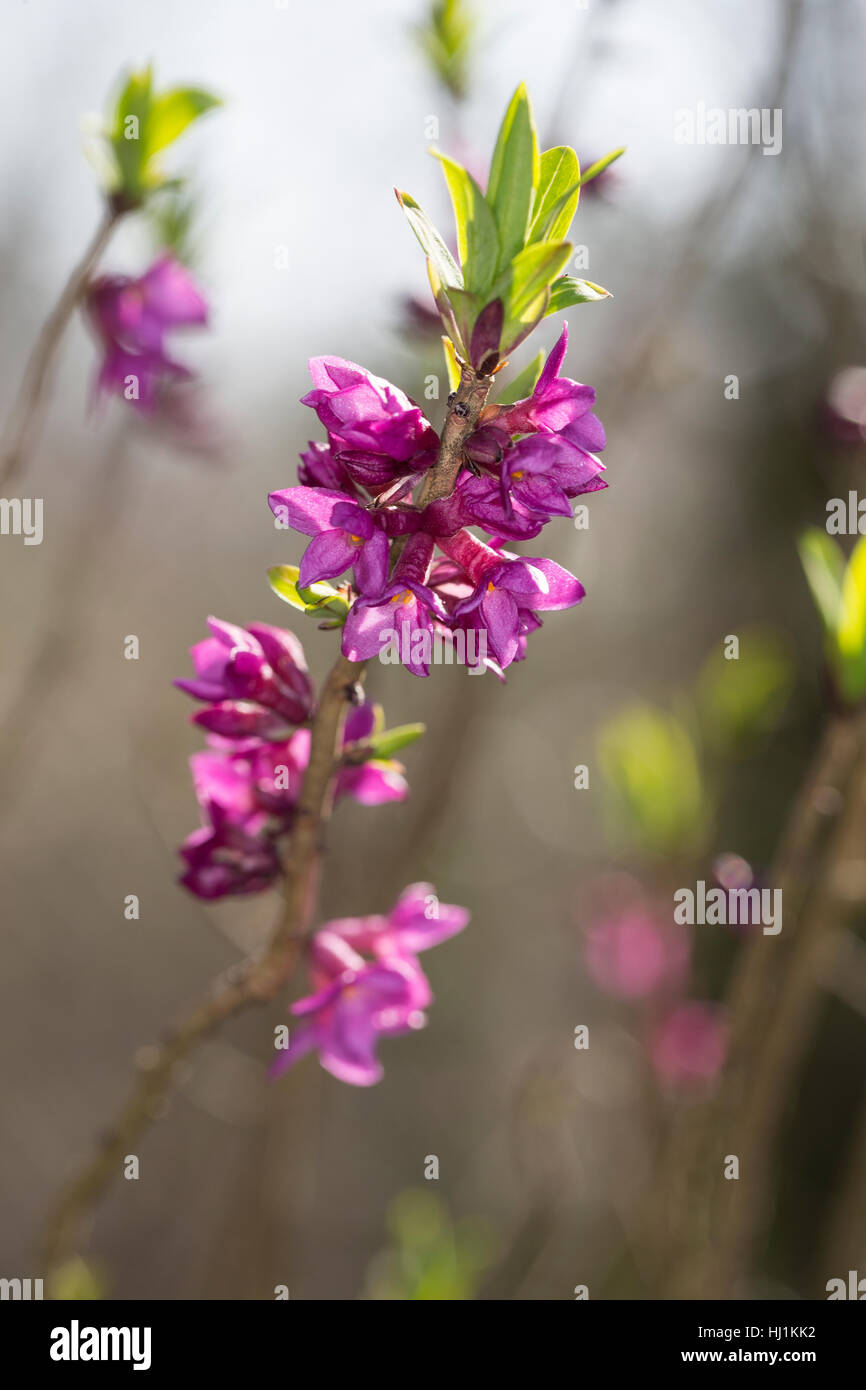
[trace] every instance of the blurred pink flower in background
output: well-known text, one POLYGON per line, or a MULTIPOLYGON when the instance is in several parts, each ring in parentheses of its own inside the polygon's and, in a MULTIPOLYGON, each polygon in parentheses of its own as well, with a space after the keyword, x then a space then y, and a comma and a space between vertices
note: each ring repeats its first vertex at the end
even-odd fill
POLYGON ((703 1002, 689 1001, 677 1005, 668 1012, 655 1027, 650 1044, 650 1056, 653 1067, 662 1084, 673 1089, 705 1086, 717 1078, 726 1060, 728 1045, 728 1026, 724 1010, 719 1005, 703 1002))
POLYGON ((595 983, 607 993, 623 999, 636 999, 645 997, 684 979, 688 970, 690 949, 687 934, 678 926, 659 924, 649 913, 634 909, 619 917, 600 920, 590 927, 587 934, 586 951, 587 968, 595 983))

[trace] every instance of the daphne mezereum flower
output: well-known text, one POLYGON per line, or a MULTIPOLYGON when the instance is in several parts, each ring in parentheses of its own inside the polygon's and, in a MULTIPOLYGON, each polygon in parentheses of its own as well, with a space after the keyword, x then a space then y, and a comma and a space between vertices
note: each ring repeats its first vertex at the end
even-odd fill
POLYGON ((606 488, 608 484, 599 476, 605 465, 594 455, 575 446, 561 435, 536 434, 526 436, 504 452, 500 467, 500 492, 505 512, 509 513, 516 502, 526 513, 548 520, 554 516, 572 516, 570 500, 582 494, 606 488))
POLYGON ((266 815, 258 813, 241 820, 233 818, 217 802, 211 802, 204 810, 206 824, 187 838, 180 851, 186 867, 179 881, 198 897, 209 900, 226 896, 259 892, 271 886, 281 871, 278 853, 273 838, 266 833, 266 815))
POLYGON ((141 277, 103 276, 93 281, 87 293, 86 309, 102 345, 104 354, 97 382, 98 389, 121 395, 142 411, 152 412, 159 406, 160 387, 170 382, 189 379, 192 375, 189 369, 169 356, 166 346, 166 336, 176 328, 207 325, 208 305, 184 267, 170 256, 162 256, 141 277))
POLYGON ((277 736, 283 726, 303 723, 311 713, 313 692, 301 643, 291 632, 264 624, 251 624, 246 628, 211 617, 208 626, 212 635, 190 648, 196 677, 176 680, 175 685, 196 699, 220 706, 215 718, 208 718, 208 712, 202 712, 197 721, 214 732, 230 737, 259 736, 277 736), (240 710, 233 708, 238 701, 243 704, 240 710))
POLYGON ((725 1012, 720 1005, 696 1001, 687 1001, 675 1005, 656 1026, 650 1041, 650 1055, 653 1068, 662 1083, 672 1089, 706 1088, 714 1082, 724 1066, 728 1050, 729 1030, 725 1012))
POLYGON ((403 391, 356 364, 337 357, 326 356, 311 359, 309 365, 314 387, 302 400, 314 409, 328 432, 332 451, 354 479, 366 487, 375 490, 388 485, 401 475, 425 470, 433 462, 438 446, 438 436, 421 411, 403 391))
POLYGON ((674 924, 657 922, 647 911, 632 909, 619 915, 600 919, 592 923, 587 933, 586 954, 588 970, 596 984, 611 995, 623 999, 644 998, 682 983, 688 971, 689 941, 685 931, 674 924))
POLYGON ((320 1064, 338 1079, 353 1085, 370 1086, 383 1077, 383 1068, 375 1052, 380 1037, 402 1035, 425 1026, 426 1018, 423 1009, 432 999, 426 977, 416 964, 398 957, 383 961, 368 962, 342 939, 324 930, 316 934, 311 949, 317 975, 330 976, 329 983, 292 1006, 292 1013, 303 1020, 299 1027, 290 1031, 289 1045, 281 1051, 269 1070, 272 1077, 280 1076, 302 1056, 313 1050, 318 1051, 320 1064))
POLYGON ((470 596, 459 601, 453 609, 452 620, 466 627, 473 627, 486 633, 487 647, 503 670, 522 655, 522 637, 541 624, 536 614, 540 611, 564 609, 580 603, 585 593, 582 584, 568 571, 551 560, 540 557, 517 557, 488 546, 466 530, 456 536, 439 541, 440 549, 462 566, 474 589, 470 596))
POLYGON ((597 397, 594 388, 558 375, 567 351, 568 327, 564 322, 561 335, 548 357, 531 396, 517 402, 497 414, 493 422, 496 429, 511 435, 521 435, 539 432, 557 435, 581 450, 594 452, 605 448, 605 433, 601 423, 591 410, 597 397))
POLYGON ((428 883, 416 883, 406 887, 389 914, 331 920, 327 928, 357 950, 383 959, 396 956, 412 959, 421 951, 426 950, 455 935, 464 929, 469 920, 469 910, 459 906, 439 902, 434 887, 428 883))
POLYGON ((340 492, 321 487, 298 486, 274 492, 269 497, 269 505, 277 518, 302 533, 313 537, 301 561, 298 583, 307 587, 319 580, 337 577, 352 567, 356 586, 360 593, 375 595, 381 592, 387 578, 389 549, 388 540, 375 515, 340 492))
POLYGON ((519 498, 504 496, 498 480, 487 475, 476 476, 464 471, 458 478, 455 488, 449 497, 435 501, 424 508, 420 516, 420 528, 438 539, 452 536, 467 526, 478 525, 492 536, 501 536, 511 540, 532 539, 540 533, 548 517, 527 509, 519 498))
MULTIPOLYGON (((180 852, 188 865, 180 881, 197 896, 214 898, 268 888, 281 871, 274 838, 290 832, 310 754, 311 736, 309 728, 296 729, 288 738, 270 739, 254 734, 260 723, 231 723, 245 709, 267 718, 270 712, 236 702, 210 706, 193 719, 201 724, 203 715, 211 716, 211 727, 228 707, 231 716, 207 747, 189 758, 194 787, 204 826, 187 839, 180 852)), ((402 765, 397 760, 366 757, 365 747, 383 717, 379 706, 365 703, 352 709, 343 726, 343 749, 346 760, 336 773, 334 798, 349 797, 361 805, 372 806, 406 799, 409 789, 402 765)))
POLYGON ((441 600, 426 583, 434 548, 433 537, 420 532, 410 536, 394 569, 391 579, 378 596, 363 596, 355 600, 346 618, 342 642, 342 653, 351 661, 367 660, 379 655, 382 650, 396 641, 398 651, 405 654, 404 663, 411 674, 428 676, 434 621, 448 623, 448 615, 441 600))
POLYGON ((389 915, 337 920, 326 923, 314 936, 310 948, 310 972, 315 992, 292 1007, 292 1012, 303 1021, 290 1035, 289 1044, 272 1064, 271 1075, 278 1076, 310 1050, 318 1050, 321 1065, 342 1081, 365 1086, 380 1081, 384 1071, 375 1053, 379 1037, 409 1033, 427 1022, 423 1011, 433 999, 429 984, 417 960, 417 953, 451 937, 464 928, 469 915, 464 908, 439 903, 432 885, 418 883, 406 889, 389 915))

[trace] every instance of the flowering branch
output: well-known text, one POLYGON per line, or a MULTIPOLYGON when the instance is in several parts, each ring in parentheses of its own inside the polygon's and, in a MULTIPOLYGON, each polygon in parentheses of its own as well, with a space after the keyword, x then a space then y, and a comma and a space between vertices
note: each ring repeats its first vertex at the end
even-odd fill
POLYGON ((69 1189, 49 1227, 45 1259, 52 1271, 70 1244, 78 1219, 109 1182, 127 1143, 145 1127, 181 1059, 208 1033, 246 1006, 276 998, 305 958, 313 992, 291 1005, 300 1025, 277 1040, 271 1075, 279 1075, 314 1048, 327 1071, 350 1084, 369 1086, 382 1077, 377 1041, 422 1027, 432 992, 417 955, 463 929, 469 912, 440 902, 430 884, 410 884, 387 915, 343 918, 314 927, 327 830, 335 802, 345 795, 366 806, 405 798, 409 787, 393 754, 424 732, 417 724, 386 730, 382 711, 365 700, 362 684, 368 662, 396 647, 399 659, 414 676, 429 676, 432 638, 456 645, 478 639, 475 667, 499 674, 525 654, 528 635, 541 626, 540 612, 574 606, 585 594, 580 581, 549 559, 511 555, 498 538, 532 539, 553 516, 571 516, 571 498, 602 487, 604 430, 592 411, 595 391, 560 374, 567 347, 567 326, 546 361, 540 353, 493 405, 487 402, 495 377, 511 353, 550 311, 606 297, 606 291, 561 274, 573 247, 564 239, 577 207, 581 178, 575 153, 565 147, 539 154, 529 99, 520 87, 509 107, 495 148, 487 194, 454 161, 442 160, 457 219, 459 265, 413 198, 397 195, 426 254, 434 298, 446 331, 446 363, 452 388, 441 437, 403 390, 338 357, 311 359, 312 390, 304 398, 328 433, 303 456, 298 485, 275 492, 268 499, 278 523, 310 538, 299 568, 272 569, 271 586, 282 599, 341 633, 339 654, 317 697, 296 635, 261 622, 242 627, 211 617, 208 638, 192 647, 194 676, 175 683, 202 706, 193 717, 209 743, 190 760, 203 823, 182 845, 182 884, 204 900, 258 892, 283 880, 283 909, 265 953, 231 972, 152 1057, 101 1152, 69 1189), (352 579, 335 588, 330 582, 351 570, 352 579))
MULTIPOLYGON (((107 115, 99 141, 92 151, 105 172, 104 210, 95 233, 44 324, 26 369, 0 464, 0 485, 20 475, 35 442, 53 367, 62 338, 76 308, 86 300, 108 351, 99 384, 117 386, 123 383, 115 379, 119 365, 135 368, 135 384, 129 399, 140 400, 138 372, 143 367, 152 373, 155 364, 185 375, 185 371, 169 361, 153 339, 153 310, 145 352, 136 340, 135 323, 119 312, 118 294, 131 283, 123 276, 92 285, 94 272, 120 218, 146 206, 152 196, 170 186, 158 163, 162 152, 201 115, 219 104, 216 98, 199 88, 179 88, 159 93, 154 90, 151 68, 129 73, 107 115), (135 356, 129 351, 131 338, 135 356)), ((202 321, 199 307, 192 318, 188 317, 191 291, 178 285, 179 268, 174 269, 174 308, 183 294, 185 312, 178 321, 202 321)), ((168 262, 157 262, 157 271, 164 280, 168 262)), ((167 302, 164 286, 157 298, 167 302)))
MULTIPOLYGON (((334 784, 341 758, 341 733, 347 711, 365 672, 365 662, 352 662, 340 654, 327 677, 313 721, 309 761, 303 779, 292 838, 284 863, 286 880, 283 910, 264 956, 235 967, 215 981, 210 994, 157 1046, 143 1050, 136 1065, 138 1076, 123 1107, 101 1141, 98 1152, 65 1189, 47 1223, 43 1249, 43 1268, 49 1278, 73 1250, 80 1221, 118 1177, 123 1159, 133 1141, 149 1127, 172 1084, 177 1067, 205 1039, 234 1016, 253 1005, 269 1002, 289 983, 301 957, 314 912, 325 845, 324 838, 333 805, 334 784)), ((456 470, 465 441, 474 428, 490 384, 468 373, 450 408, 437 461, 429 475, 431 490, 443 487, 456 470)))

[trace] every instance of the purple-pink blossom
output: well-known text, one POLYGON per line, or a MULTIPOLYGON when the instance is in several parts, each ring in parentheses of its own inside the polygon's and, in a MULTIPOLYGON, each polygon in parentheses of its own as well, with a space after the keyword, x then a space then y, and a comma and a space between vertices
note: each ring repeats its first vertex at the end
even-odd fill
MULTIPOLYGON (((203 824, 180 849, 186 865, 181 881, 195 894, 209 899, 268 888, 281 871, 277 840, 291 831, 310 754, 311 736, 309 721, 315 698, 301 645, 293 634, 261 623, 242 628, 214 618, 208 620, 212 636, 192 648, 196 677, 175 683, 206 705, 191 720, 208 731, 208 747, 192 755, 190 764, 203 824)), ((402 800, 409 794, 402 764, 393 759, 376 757, 372 738, 385 722, 379 706, 365 702, 352 707, 343 725, 342 744, 344 759, 334 778, 334 798, 348 797, 367 807, 402 800)))
POLYGON ((398 387, 339 357, 324 356, 311 359, 309 365, 314 387, 303 399, 303 403, 313 408, 329 434, 329 448, 357 483, 374 490, 388 485, 402 473, 423 471, 433 462, 438 446, 438 435, 417 405, 398 387))
POLYGON ((282 1049, 271 1067, 271 1076, 280 1076, 300 1058, 315 1049, 322 1066, 340 1080, 367 1087, 381 1080, 384 1071, 376 1053, 379 1039, 415 1031, 426 1023, 424 1011, 433 1000, 429 983, 416 958, 418 953, 458 933, 468 922, 466 909, 439 903, 431 884, 411 884, 388 915, 343 919, 327 922, 313 937, 308 954, 314 992, 293 1005, 291 1010, 301 1023, 290 1031, 288 1047, 282 1049))
POLYGON ((195 677, 176 680, 175 685, 196 699, 221 707, 226 720, 217 727, 200 716, 198 721, 215 732, 230 737, 253 736, 273 736, 283 726, 303 723, 311 713, 313 690, 301 644, 291 632, 264 624, 251 624, 245 629, 212 617, 207 620, 211 635, 190 649, 195 671, 195 677), (260 721, 262 727, 252 728, 257 706, 270 717, 260 721), (238 717, 237 729, 228 725, 234 714, 238 717), (242 709, 234 708, 239 701, 242 709))
POLYGON ((491 548, 464 530, 448 540, 440 540, 440 547, 448 556, 459 563, 474 586, 473 593, 454 606, 452 622, 485 631, 488 648, 503 669, 521 656, 521 639, 540 624, 537 612, 567 608, 581 602, 585 592, 580 582, 568 571, 551 560, 539 557, 524 558, 491 548))
POLYGON ((724 1066, 728 1049, 729 1031, 725 1012, 720 1005, 696 1001, 687 1001, 676 1005, 665 1014, 654 1028, 650 1043, 650 1054, 654 1070, 663 1084, 673 1089, 704 1087, 715 1081, 724 1066))
POLYGON ((208 303, 184 267, 170 256, 162 256, 139 278, 124 276, 102 276, 93 281, 87 293, 86 310, 102 345, 103 358, 97 381, 98 389, 123 396, 144 413, 158 408, 161 388, 179 380, 188 380, 192 375, 189 369, 169 355, 166 337, 177 328, 206 326, 208 318, 208 303))
POLYGON ((388 570, 388 540, 377 516, 341 492, 319 487, 298 486, 274 492, 269 497, 269 505, 277 518, 302 533, 312 537, 300 564, 299 583, 306 588, 319 580, 335 578, 352 567, 357 590, 363 594, 378 594, 385 584, 388 570))
POLYGON ((686 933, 674 924, 661 924, 645 911, 631 910, 617 916, 604 918, 593 923, 587 932, 586 956, 589 972, 596 984, 608 993, 620 998, 633 1000, 646 997, 681 982, 687 972, 689 959, 689 942, 686 933))
POLYGON ((447 622, 447 613, 441 601, 425 582, 434 549, 432 537, 418 532, 409 538, 397 563, 390 581, 377 596, 363 596, 357 599, 350 610, 344 628, 342 650, 349 660, 360 661, 375 658, 394 638, 399 644, 399 650, 408 652, 407 669, 413 674, 426 677, 429 673, 429 644, 435 621, 447 622))

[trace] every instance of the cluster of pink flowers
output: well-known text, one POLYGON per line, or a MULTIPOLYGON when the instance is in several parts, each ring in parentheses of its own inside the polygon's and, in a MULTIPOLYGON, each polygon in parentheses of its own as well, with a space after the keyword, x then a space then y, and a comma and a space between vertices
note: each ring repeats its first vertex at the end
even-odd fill
MULTIPOLYGON (((309 722, 314 710, 314 692, 300 641, 290 632, 264 624, 250 624, 246 629, 211 617, 208 621, 211 636, 191 648, 195 677, 176 681, 177 686, 204 704, 192 721, 207 731, 208 749, 191 756, 191 769, 204 825, 186 840, 180 851, 186 867, 181 880, 195 895, 207 899, 259 891, 271 886, 281 873, 279 840, 290 832, 311 747, 309 722)), ((409 793, 401 765, 393 761, 365 757, 363 751, 382 716, 378 706, 365 702, 354 706, 345 722, 343 738, 347 761, 337 774, 335 793, 368 805, 404 799, 409 793)))
POLYGON ((465 446, 464 465, 451 496, 422 508, 412 502, 413 489, 436 459, 440 439, 421 411, 400 389, 341 358, 323 357, 310 361, 314 388, 305 398, 328 432, 327 443, 312 443, 302 458, 300 485, 271 493, 269 504, 279 520, 311 538, 300 567, 300 583, 305 586, 352 571, 355 596, 345 623, 341 649, 350 660, 375 658, 395 636, 402 661, 414 675, 429 675, 429 640, 435 632, 448 639, 459 629, 484 631, 488 665, 498 673, 525 655, 527 635, 541 624, 540 612, 574 606, 585 592, 577 578, 549 559, 519 557, 503 549, 503 541, 533 539, 554 516, 571 516, 571 498, 606 486, 596 452, 605 446, 603 426, 592 412, 595 390, 559 374, 568 345, 565 325, 530 397, 509 406, 489 405, 465 446), (389 574, 389 540, 402 536, 402 551, 389 574), (485 530, 489 541, 480 539, 471 528, 485 530))
POLYGON ((379 1037, 400 1035, 419 1029, 426 1022, 424 1010, 432 1001, 432 993, 417 954, 460 932, 470 918, 465 908, 440 903, 431 884, 419 883, 408 886, 388 915, 328 921, 312 938, 308 958, 314 993, 292 1005, 292 1013, 302 1021, 272 1065, 271 1074, 277 1077, 308 1051, 317 1050, 322 1066, 340 1080, 364 1087, 376 1083, 384 1074, 375 1052, 379 1037))
POLYGON ((671 1090, 692 1090, 712 1084, 722 1070, 727 1054, 728 1032, 724 1010, 715 1003, 683 997, 690 973, 690 942, 684 927, 662 919, 643 899, 637 886, 629 884, 625 893, 620 882, 610 885, 612 904, 591 923, 586 936, 586 961, 590 976, 602 990, 621 1000, 646 1006, 645 1039, 649 1063, 662 1085, 671 1090))

